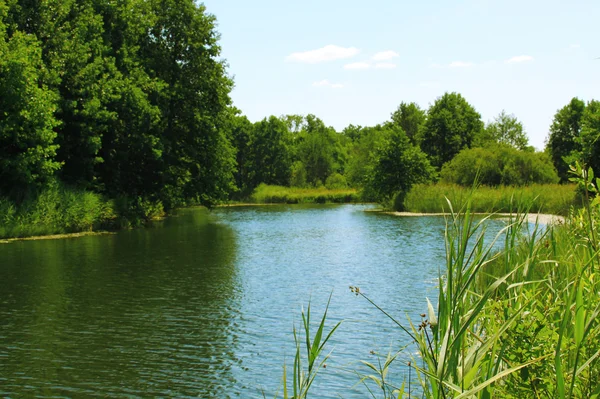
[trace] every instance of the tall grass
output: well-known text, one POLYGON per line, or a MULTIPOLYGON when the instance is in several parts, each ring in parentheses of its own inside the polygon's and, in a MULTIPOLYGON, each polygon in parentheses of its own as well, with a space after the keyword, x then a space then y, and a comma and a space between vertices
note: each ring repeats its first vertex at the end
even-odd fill
MULTIPOLYGON (((526 221, 526 212, 537 209, 534 201, 517 210, 503 230, 491 240, 485 239, 487 218, 473 218, 477 196, 466 197, 456 212, 450 201, 445 205, 449 212, 445 237, 447 262, 439 267, 439 287, 437 301, 424 303, 422 319, 400 321, 388 315, 384 305, 375 304, 357 287, 351 287, 352 291, 372 303, 374 307, 388 316, 399 328, 398 332, 408 336, 417 352, 409 364, 420 386, 418 397, 430 399, 467 398, 600 398, 600 267, 598 234, 600 219, 600 199, 595 199, 580 210, 572 212, 564 224, 531 228, 526 221), (501 251, 495 250, 497 242, 504 244, 501 251)), ((383 398, 415 398, 415 390, 408 387, 410 379, 391 392, 383 390, 383 398)), ((582 184, 599 192, 588 180, 582 184)))
POLYGON ((359 197, 357 190, 348 188, 344 189, 310 188, 287 187, 261 184, 254 191, 250 199, 256 203, 285 203, 289 204, 306 203, 344 203, 359 202, 359 197))
POLYGON ((28 193, 18 205, 9 198, 0 197, 0 238, 21 237, 90 231, 108 223, 116 218, 112 202, 106 200, 98 194, 82 190, 69 188, 58 183, 52 183, 41 191, 28 193))
POLYGON ((506 186, 492 187, 482 186, 473 192, 471 188, 456 185, 440 184, 432 185, 418 184, 413 187, 404 200, 404 206, 407 211, 431 213, 448 211, 446 197, 457 209, 464 206, 467 200, 471 200, 471 212, 507 212, 514 211, 515 205, 528 206, 531 212, 567 215, 572 206, 582 206, 582 198, 577 194, 576 185, 563 185, 553 184, 524 186, 520 187, 506 186))

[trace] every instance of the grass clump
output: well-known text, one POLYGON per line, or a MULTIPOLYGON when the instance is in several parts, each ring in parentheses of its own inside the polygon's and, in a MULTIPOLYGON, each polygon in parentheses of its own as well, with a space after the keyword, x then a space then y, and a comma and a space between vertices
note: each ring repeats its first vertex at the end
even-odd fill
POLYGON ((406 210, 412 212, 435 213, 447 210, 447 199, 458 209, 463 208, 468 200, 471 204, 470 212, 481 212, 485 213, 498 212, 513 212, 516 206, 527 206, 530 212, 555 214, 564 216, 569 214, 570 210, 573 206, 582 206, 582 200, 578 193, 575 185, 543 184, 535 184, 527 186, 500 186, 496 187, 480 186, 474 191, 470 188, 457 185, 445 184, 428 185, 424 184, 419 184, 412 187, 404 200, 404 206, 406 210))
POLYGON ((16 202, 6 197, 0 197, 0 238, 13 238, 90 231, 106 226, 116 218, 113 202, 107 200, 99 194, 83 190, 70 188, 55 181, 39 191, 26 193, 21 201, 16 202))
POLYGON ((347 188, 329 189, 324 187, 316 188, 307 188, 289 187, 261 184, 254 191, 250 198, 251 201, 257 203, 284 203, 288 204, 309 203, 350 203, 359 202, 359 196, 356 189, 347 188))

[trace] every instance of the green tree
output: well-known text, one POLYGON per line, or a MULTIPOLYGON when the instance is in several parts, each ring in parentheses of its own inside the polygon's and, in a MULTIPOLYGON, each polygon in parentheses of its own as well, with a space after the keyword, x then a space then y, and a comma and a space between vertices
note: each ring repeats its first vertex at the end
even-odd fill
POLYGON ((235 183, 241 199, 250 194, 253 187, 249 187, 249 174, 251 166, 250 161, 251 150, 250 141, 253 133, 254 125, 244 116, 235 114, 231 115, 230 136, 230 140, 236 151, 236 162, 235 183))
MULTIPOLYGON (((348 134, 349 128, 355 138, 352 143, 348 151, 348 160, 346 168, 346 177, 349 184, 353 187, 361 188, 365 186, 373 163, 376 150, 380 147, 382 141, 390 135, 392 130, 390 123, 386 125, 377 125, 373 127, 355 127, 351 125, 344 130, 344 134, 348 134)), ((374 198, 370 198, 363 192, 365 200, 374 200, 374 198)))
POLYGON ((488 137, 492 142, 509 145, 519 150, 525 150, 528 148, 529 144, 527 136, 524 131, 522 124, 514 115, 508 114, 503 110, 494 120, 486 126, 484 135, 488 137))
POLYGON ((6 27, 3 23, 7 9, 0 3, 0 109, 2 113, 0 120, 0 192, 18 194, 29 186, 45 183, 60 167, 60 163, 55 160, 57 146, 55 142, 56 134, 53 129, 59 125, 54 115, 56 108, 56 95, 44 84, 43 77, 45 70, 41 55, 42 51, 40 44, 33 35, 17 32, 10 38, 6 38, 6 27))
POLYGON ((226 73, 226 62, 219 58, 221 50, 218 41, 220 37, 215 28, 215 17, 207 13, 204 5, 198 5, 192 0, 149 0, 149 5, 153 16, 152 23, 140 45, 141 63, 148 75, 164 83, 164 88, 154 94, 153 102, 157 104, 161 112, 161 139, 163 144, 164 178, 164 200, 171 204, 179 199, 190 198, 209 206, 216 201, 226 198, 234 188, 235 152, 226 135, 228 119, 227 110, 231 100, 229 96, 233 83, 226 73))
POLYGON ((326 126, 323 121, 313 115, 306 116, 304 125, 299 138, 296 143, 296 157, 305 166, 307 182, 313 185, 323 184, 329 175, 336 172, 342 173, 346 162, 346 155, 339 136, 334 129, 326 126))
POLYGON ((585 103, 581 100, 577 98, 573 98, 570 103, 556 112, 551 126, 546 146, 546 150, 550 155, 554 165, 558 172, 559 176, 563 182, 568 181, 568 169, 569 163, 573 163, 579 156, 581 149, 580 137, 581 133, 581 124, 585 108, 585 103))
POLYGON ((398 107, 397 110, 392 113, 391 117, 392 123, 404 130, 413 145, 420 145, 422 133, 426 120, 426 112, 419 107, 419 105, 413 102, 409 103, 402 102, 398 107))
POLYGON ((464 148, 470 148, 482 131, 484 126, 479 113, 458 93, 445 93, 442 97, 438 98, 428 111, 421 146, 422 150, 430 157, 431 164, 438 168, 450 160, 464 148))
POLYGON ((592 100, 587 105, 584 112, 581 123, 581 157, 583 162, 588 166, 592 167, 596 176, 600 176, 600 101, 592 100))
POLYGON ((259 122, 255 123, 248 145, 248 187, 252 190, 261 183, 279 185, 288 185, 290 181, 291 171, 291 158, 289 150, 290 140, 290 135, 286 123, 275 116, 272 116, 267 119, 266 118, 259 122))
POLYGON ((377 149, 375 153, 372 165, 368 170, 368 176, 365 188, 367 195, 381 202, 388 203, 395 196, 394 208, 398 210, 402 209, 404 198, 413 184, 430 182, 435 173, 426 156, 418 147, 411 144, 409 139, 402 129, 394 128, 377 149))

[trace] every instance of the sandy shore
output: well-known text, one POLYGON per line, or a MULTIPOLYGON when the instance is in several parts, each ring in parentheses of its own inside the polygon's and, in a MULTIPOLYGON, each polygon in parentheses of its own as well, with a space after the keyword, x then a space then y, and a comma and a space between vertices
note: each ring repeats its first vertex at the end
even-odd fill
MULTIPOLYGON (((557 223, 564 223, 565 218, 562 216, 547 214, 531 213, 527 215, 528 221, 532 223, 536 223, 536 221, 540 224, 545 225, 557 223)), ((405 217, 426 216, 450 216, 450 213, 424 213, 402 212, 385 212, 385 213, 397 216, 405 217)), ((493 217, 503 218, 507 218, 512 215, 508 213, 496 213, 493 217)), ((483 213, 473 213, 480 215, 487 215, 489 214, 483 213)), ((514 217, 514 213, 512 216, 514 217)))

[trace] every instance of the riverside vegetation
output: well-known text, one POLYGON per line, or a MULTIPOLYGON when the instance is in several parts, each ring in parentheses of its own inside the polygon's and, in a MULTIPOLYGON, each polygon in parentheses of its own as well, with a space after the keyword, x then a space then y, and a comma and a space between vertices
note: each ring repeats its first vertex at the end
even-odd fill
MULTIPOLYGON (((439 285, 437 306, 427 300, 420 320, 399 320, 390 315, 384 304, 376 304, 358 287, 350 287, 351 291, 371 303, 398 326, 398 333, 407 335, 413 344, 381 358, 379 363, 363 362, 374 372, 358 381, 366 385, 373 398, 569 398, 600 398, 600 298, 600 241, 600 197, 587 197, 586 207, 572 212, 564 224, 529 229, 525 216, 529 209, 521 208, 491 243, 484 242, 486 219, 473 219, 470 199, 465 200, 462 207, 455 212, 449 202, 451 214, 446 223, 446 264, 439 269, 439 285), (405 349, 410 355, 404 366, 409 369, 408 378, 403 381, 390 381, 386 377, 391 367, 398 366, 399 354, 405 349), (493 250, 499 241, 503 246, 502 251, 493 250)), ((326 311, 316 333, 312 338, 304 314, 305 336, 299 338, 294 334, 298 347, 294 363, 294 376, 289 389, 284 368, 283 398, 306 398, 317 373, 328 371, 314 367, 325 361, 325 344, 338 327, 338 323, 325 335, 326 311), (307 368, 303 370, 299 343, 305 340, 307 368)), ((592 168, 585 170, 578 165, 574 170, 581 188, 598 195, 599 178, 594 180, 592 168)))
MULTIPOLYGON (((576 98, 555 113, 544 152, 534 151, 517 117, 504 111, 486 124, 476 110, 460 93, 444 93, 425 110, 415 103, 401 102, 388 120, 374 126, 348 126, 338 132, 314 115, 269 116, 252 123, 231 103, 232 78, 228 75, 226 61, 222 59, 216 17, 193 0, 49 1, 40 2, 0 1, 0 108, 4 111, 0 120, 0 232, 2 237, 20 236, 135 226, 183 206, 255 201, 314 202, 362 201, 377 202, 395 210, 416 209, 414 197, 404 200, 414 185, 441 183, 470 186, 478 172, 481 184, 490 187, 524 186, 567 183, 567 163, 582 162, 599 174, 600 144, 600 103, 593 100, 586 103, 576 98)), ((558 199, 544 197, 546 211, 564 213, 567 206, 547 204, 565 202, 561 188, 558 199)), ((485 191, 490 197, 485 203, 495 203, 496 193, 485 191)), ((422 198, 427 204, 439 200, 435 197, 422 198)))

